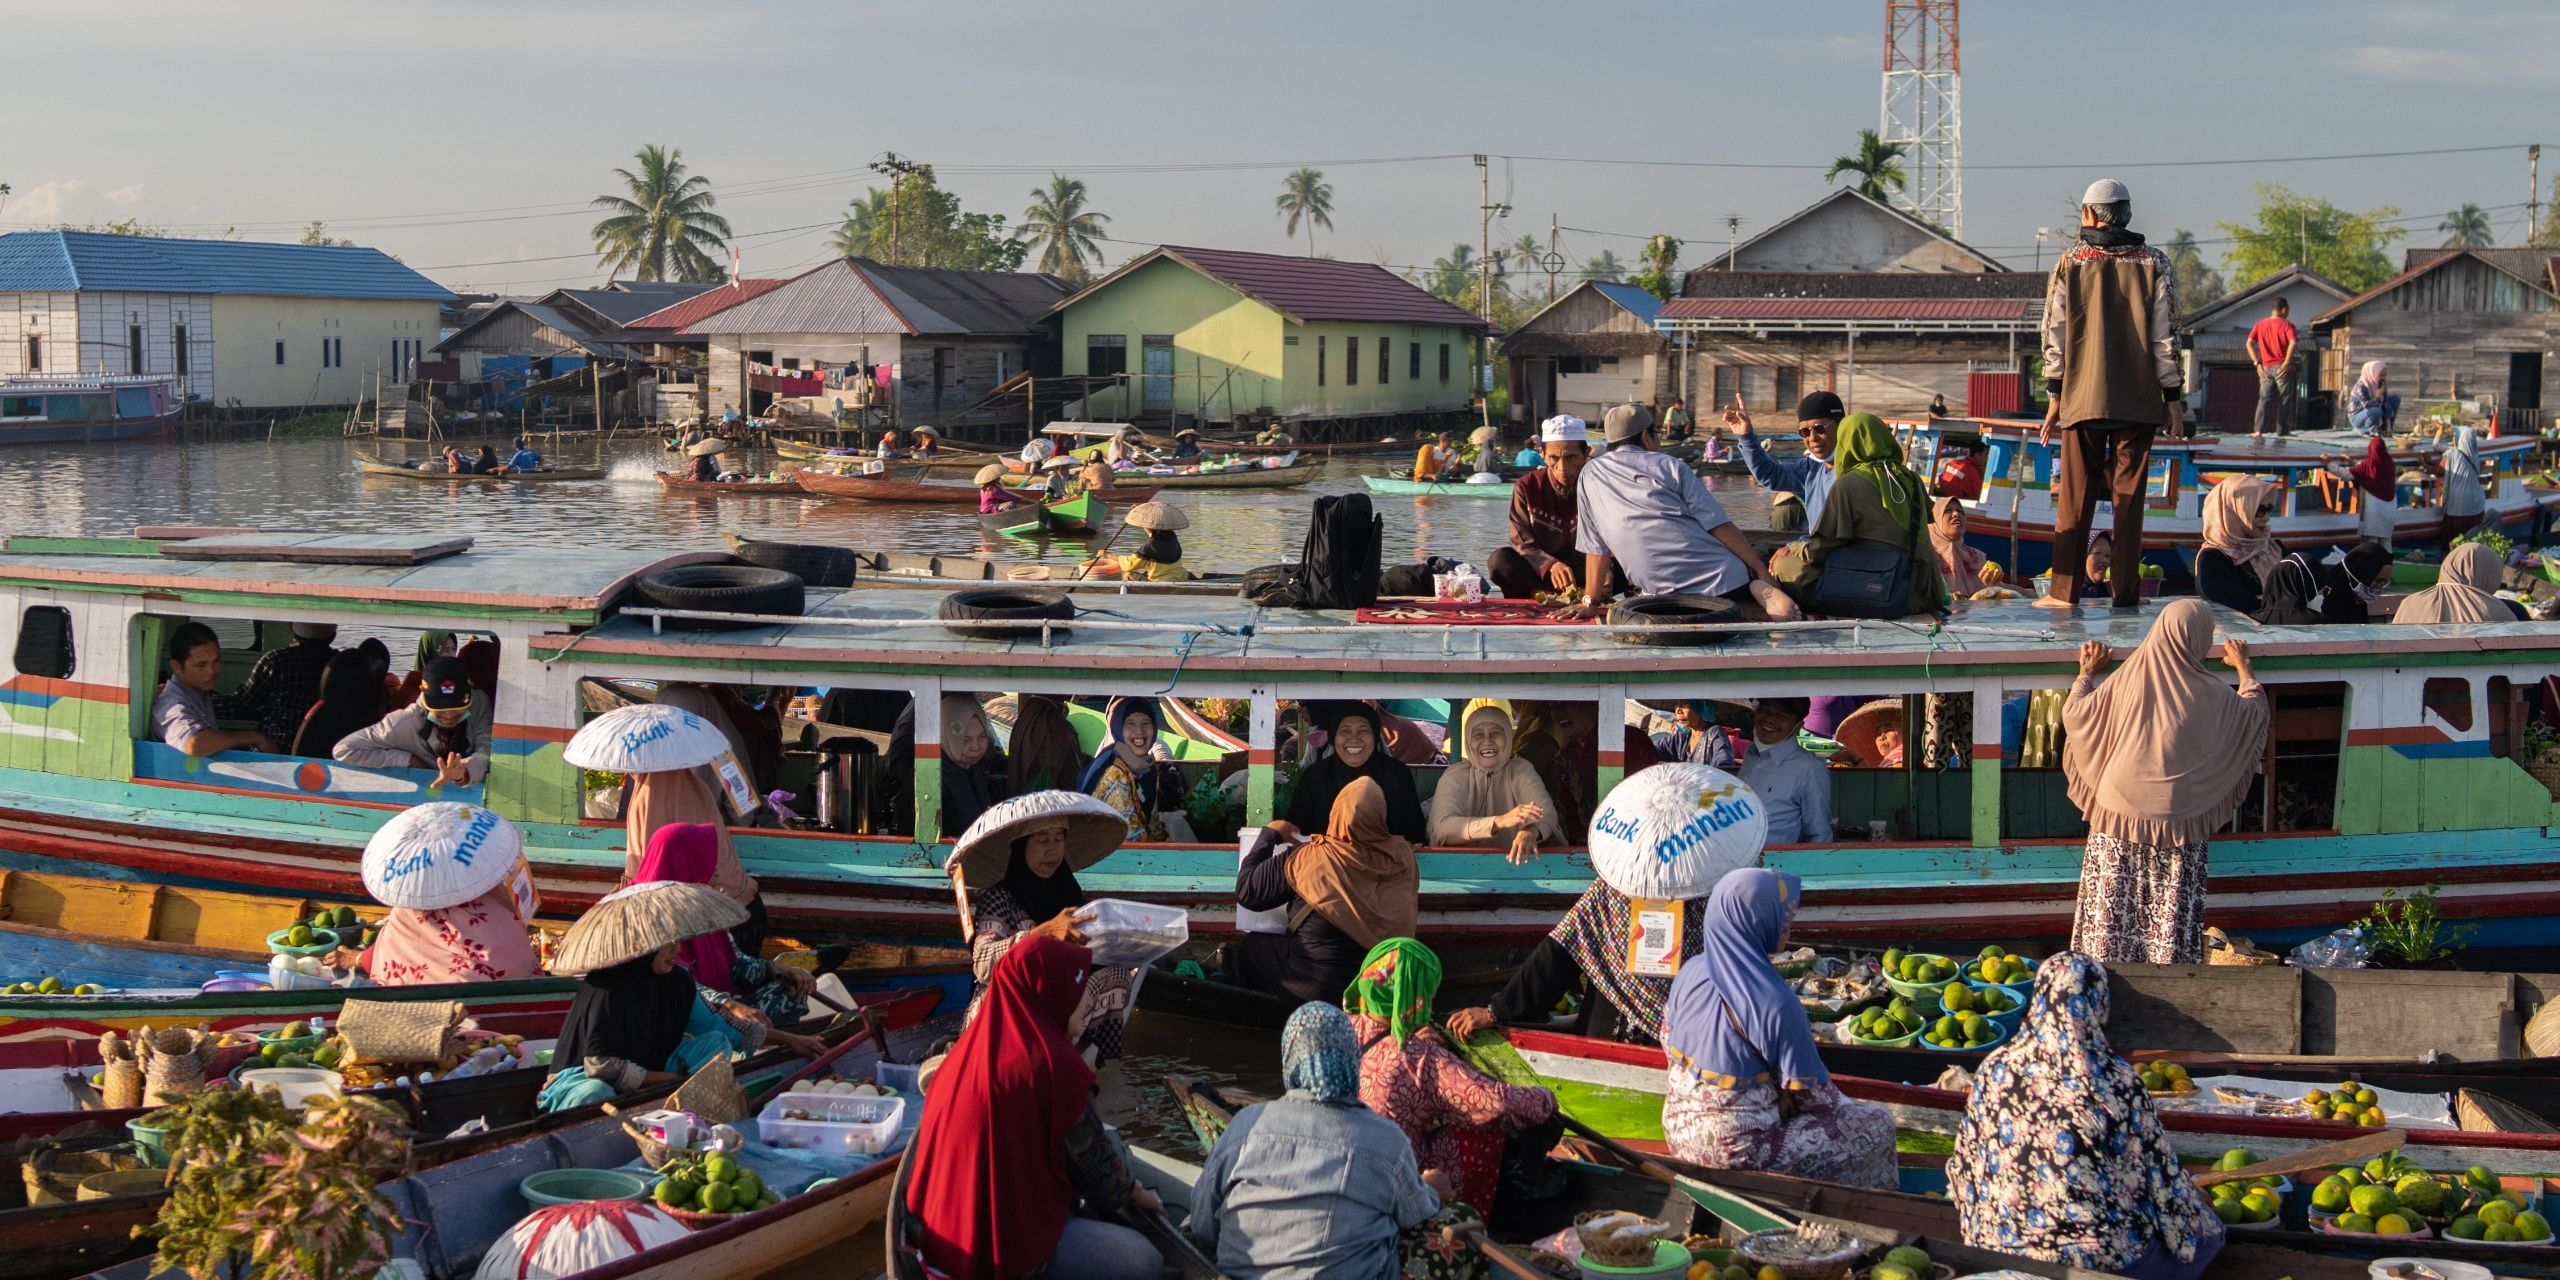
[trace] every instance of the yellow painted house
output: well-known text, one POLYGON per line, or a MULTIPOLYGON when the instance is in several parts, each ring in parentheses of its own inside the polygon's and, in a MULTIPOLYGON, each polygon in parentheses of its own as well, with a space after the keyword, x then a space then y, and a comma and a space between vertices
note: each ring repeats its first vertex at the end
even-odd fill
POLYGON ((372 397, 376 377, 403 380, 438 340, 441 308, 453 294, 377 249, 127 236, 71 231, 42 231, 0 235, 0 377, 173 376, 189 401, 225 408, 284 409, 352 404, 372 397))
POLYGON ((1339 420, 1453 413, 1469 407, 1471 345, 1488 328, 1482 320, 1372 263, 1164 245, 1141 255, 1052 309, 1060 333, 1063 374, 1119 377, 1119 384, 1087 398, 1085 417, 1124 420, 1172 414, 1216 423, 1266 415, 1295 420, 1339 420))

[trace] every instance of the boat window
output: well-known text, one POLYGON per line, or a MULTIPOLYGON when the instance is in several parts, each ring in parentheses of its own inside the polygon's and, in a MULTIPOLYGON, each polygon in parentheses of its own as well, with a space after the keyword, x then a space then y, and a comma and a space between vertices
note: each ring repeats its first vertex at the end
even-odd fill
POLYGON ((18 674, 49 679, 65 679, 73 674, 76 664, 72 619, 69 611, 62 606, 30 606, 22 613, 14 654, 14 664, 18 674))
POLYGON ((44 399, 37 396, 21 395, 17 396, 0 396, 0 418, 34 418, 44 416, 44 399))
POLYGON ((2234 820, 2232 830, 2246 833, 2320 831, 2334 828, 2344 735, 2347 690, 2342 681, 2264 684, 2272 708, 2269 742, 2259 766, 2259 775, 2234 820))
POLYGON ((2528 764, 2532 763, 2532 754, 2523 736, 2531 729, 2531 708, 2526 698, 2526 692, 2505 676, 2492 676, 2487 684, 2488 733, 2492 754, 2528 764))
POLYGON ((2454 731, 2465 733, 2471 732, 2474 722, 2470 680, 2459 677, 2433 677, 2426 680, 2422 688, 2422 706, 2454 731))

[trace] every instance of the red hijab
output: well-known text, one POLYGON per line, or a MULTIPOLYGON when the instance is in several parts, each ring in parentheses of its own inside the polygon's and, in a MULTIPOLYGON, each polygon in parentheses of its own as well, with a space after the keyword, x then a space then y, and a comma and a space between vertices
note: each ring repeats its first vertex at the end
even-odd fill
POLYGON ((1095 1077, 1065 1033, 1093 963, 1090 950, 1031 934, 1018 939, 994 967, 979 1008, 936 1074, 910 1153, 906 1207, 920 1228, 924 1258, 934 1270, 957 1280, 1017 1280, 1047 1263, 1055 1252, 1074 1199, 1065 1147, 1066 1135, 1088 1106, 1095 1077))
POLYGON ((2396 500, 2398 488, 2397 469, 2383 441, 2379 437, 2369 438, 2367 453, 2348 470, 2361 490, 2379 499, 2396 500))
MULTIPOLYGON (((718 859, 719 830, 703 823, 670 823, 657 828, 649 839, 647 850, 631 882, 670 881, 712 886, 718 859)), ((679 943, 679 957, 698 984, 735 994, 732 972, 736 954, 729 932, 716 930, 679 943)))

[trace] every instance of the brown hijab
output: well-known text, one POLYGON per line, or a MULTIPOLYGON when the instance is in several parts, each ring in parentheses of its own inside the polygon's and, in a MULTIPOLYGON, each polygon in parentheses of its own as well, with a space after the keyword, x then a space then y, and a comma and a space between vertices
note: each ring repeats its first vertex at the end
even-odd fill
POLYGON ((1413 936, 1417 928, 1419 880, 1413 845, 1389 830, 1385 792, 1373 781, 1361 776, 1343 788, 1332 803, 1326 832, 1288 855, 1283 874, 1300 901, 1363 947, 1372 947, 1388 938, 1413 936))
POLYGON ((685 769, 632 775, 626 807, 626 860, 620 887, 631 885, 649 848, 652 836, 662 827, 678 823, 707 824, 717 832, 717 861, 709 884, 742 905, 750 904, 758 894, 758 884, 739 862, 717 793, 699 777, 703 770, 685 769))
POLYGON ((2259 505, 2270 498, 2274 487, 2266 480, 2253 476, 2238 476, 2216 483, 2206 496, 2201 519, 2203 545, 2224 552, 2232 561, 2249 569, 2262 587, 2271 580, 2284 551, 2258 516, 2259 505))
POLYGON ((2203 667, 2214 629, 2211 606, 2193 596, 2169 603, 2136 651, 2086 695, 2074 697, 2064 706, 2064 766, 2069 797, 2083 812, 2092 831, 2143 846, 2200 845, 2237 810, 2263 755, 2270 722, 2269 705, 2252 683, 2238 694, 2203 667))
POLYGON ((1947 588, 1955 600, 1965 600, 1986 587, 1979 573, 1987 560, 1986 553, 1965 543, 1962 500, 1950 495, 1936 499, 1929 531, 1947 588))
POLYGON ((1007 752, 1010 789, 1017 795, 1037 790, 1075 789, 1085 761, 1074 726, 1057 700, 1050 697, 1026 694, 1019 697, 1007 752))
POLYGON ((2515 621, 2515 615, 2492 593, 2503 581, 2503 563, 2492 549, 2480 543, 2466 543, 2454 548, 2443 561, 2436 584, 2409 596, 2396 609, 2391 620, 2396 623, 2490 623, 2515 621))

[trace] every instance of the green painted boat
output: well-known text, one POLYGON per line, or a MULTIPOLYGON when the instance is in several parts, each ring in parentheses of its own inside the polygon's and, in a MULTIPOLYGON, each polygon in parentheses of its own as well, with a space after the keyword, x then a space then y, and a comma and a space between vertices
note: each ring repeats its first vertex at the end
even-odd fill
POLYGON ((1018 537, 1087 536, 1098 533, 1108 518, 1108 504, 1092 493, 1084 493, 1055 503, 1026 503, 979 515, 981 526, 991 532, 1018 537))
POLYGON ((1509 482, 1480 484, 1419 482, 1401 478, 1364 474, 1361 479, 1369 491, 1383 494, 1481 499, 1510 499, 1514 486, 1509 482))

